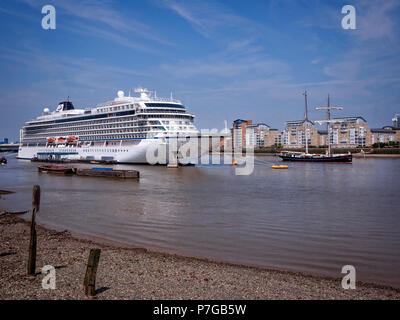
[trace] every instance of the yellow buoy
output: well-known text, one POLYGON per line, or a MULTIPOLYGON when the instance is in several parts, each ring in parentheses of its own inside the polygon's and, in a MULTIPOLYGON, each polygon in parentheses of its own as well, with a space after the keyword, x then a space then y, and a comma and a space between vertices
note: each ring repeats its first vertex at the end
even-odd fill
POLYGON ((288 166, 286 165, 272 165, 272 168, 275 169, 288 169, 288 166))

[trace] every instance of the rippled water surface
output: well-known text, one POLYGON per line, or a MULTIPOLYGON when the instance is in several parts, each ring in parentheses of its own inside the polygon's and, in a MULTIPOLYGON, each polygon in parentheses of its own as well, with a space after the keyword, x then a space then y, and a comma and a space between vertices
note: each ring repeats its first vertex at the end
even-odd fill
MULTIPOLYGON (((358 280, 370 281, 400 287, 400 159, 355 159, 353 164, 289 164, 289 170, 272 170, 271 165, 277 161, 272 157, 256 156, 255 171, 251 176, 235 176, 233 166, 205 166, 170 169, 160 166, 115 166, 116 168, 135 169, 141 172, 141 181, 125 181, 100 178, 38 174, 37 164, 11 158, 8 165, 0 168, 0 188, 17 191, 0 199, 0 206, 15 211, 30 209, 32 185, 39 184, 42 190, 41 208, 38 217, 38 221, 54 228, 69 229, 77 233, 92 235, 133 245, 163 250, 192 256, 207 257, 231 262, 327 275, 340 277, 342 265, 350 264, 356 267, 358 280)), ((78 165, 89 167, 94 165, 78 165)))

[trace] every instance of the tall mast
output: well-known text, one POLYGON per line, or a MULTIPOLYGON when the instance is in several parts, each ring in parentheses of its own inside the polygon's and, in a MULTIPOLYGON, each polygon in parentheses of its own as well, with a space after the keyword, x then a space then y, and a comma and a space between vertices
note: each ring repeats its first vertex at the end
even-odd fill
POLYGON ((305 127, 305 141, 306 149, 305 151, 307 155, 308 153, 308 113, 307 96, 307 92, 306 90, 303 94, 305 97, 305 123, 304 121, 305 127))
POLYGON ((326 122, 327 124, 327 136, 328 142, 327 140, 328 150, 328 156, 331 156, 331 134, 330 130, 331 116, 331 110, 334 109, 339 110, 343 110, 343 108, 341 107, 330 106, 330 97, 328 93, 328 106, 326 107, 318 107, 314 109, 319 110, 327 110, 327 121, 314 121, 317 123, 321 124, 326 122))
POLYGON ((327 127, 328 145, 328 156, 331 156, 331 140, 330 123, 330 97, 328 93, 328 99, 327 116, 327 121, 328 119, 327 127))

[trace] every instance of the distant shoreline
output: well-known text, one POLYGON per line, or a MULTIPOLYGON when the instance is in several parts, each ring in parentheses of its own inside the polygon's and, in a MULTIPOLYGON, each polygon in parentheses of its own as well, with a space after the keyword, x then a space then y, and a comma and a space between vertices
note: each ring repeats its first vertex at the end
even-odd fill
POLYGON ((98 299, 396 299, 400 299, 400 289, 368 283, 357 282, 357 290, 345 290, 340 287, 341 279, 306 274, 299 272, 283 271, 240 265, 153 251, 141 248, 123 247, 116 243, 104 242, 98 238, 94 241, 75 237, 67 230, 58 232, 37 224, 38 244, 38 258, 37 267, 39 274, 41 267, 47 264, 54 265, 57 271, 57 290, 42 290, 41 285, 42 275, 38 275, 33 279, 25 276, 26 271, 27 251, 29 240, 29 222, 12 214, 3 214, 0 207, 0 299, 86 299, 83 293, 82 281, 90 247, 102 249, 98 274, 97 287, 102 292, 98 294, 98 299))
POLYGON ((400 154, 367 154, 357 153, 352 155, 354 156, 352 157, 359 158, 400 158, 400 154))

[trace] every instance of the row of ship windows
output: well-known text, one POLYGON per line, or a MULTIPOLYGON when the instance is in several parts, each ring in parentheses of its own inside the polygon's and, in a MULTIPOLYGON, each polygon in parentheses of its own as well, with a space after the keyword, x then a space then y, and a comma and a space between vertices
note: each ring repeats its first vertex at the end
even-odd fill
POLYGON ((29 134, 32 134, 45 132, 48 134, 54 133, 55 134, 62 132, 74 130, 76 132, 86 131, 91 130, 95 130, 111 128, 125 128, 129 127, 142 128, 147 126, 159 124, 160 123, 153 123, 149 124, 145 123, 142 124, 126 123, 125 124, 111 125, 86 126, 66 128, 50 128, 35 130, 26 130, 25 132, 29 134))
POLYGON ((96 128, 89 130, 85 130, 65 131, 49 131, 42 133, 35 134, 29 133, 25 133, 26 136, 46 136, 46 137, 54 135, 70 135, 68 136, 78 135, 81 133, 88 133, 88 131, 93 134, 100 133, 114 133, 135 132, 147 132, 151 130, 151 129, 158 130, 156 129, 163 130, 161 131, 166 130, 162 127, 157 127, 149 128, 145 127, 147 128, 134 129, 136 128, 122 128, 118 129, 100 130, 98 130, 103 128, 96 128))
MULTIPOLYGON (((137 130, 133 129, 127 128, 124 130, 113 129, 111 130, 102 130, 92 131, 89 133, 94 134, 101 134, 122 133, 126 133, 135 132, 133 133, 142 132, 146 132, 153 131, 157 132, 161 131, 165 131, 164 127, 155 127, 151 128, 142 128, 137 130)), ((25 136, 29 136, 31 139, 36 138, 46 138, 50 135, 55 135, 55 133, 51 132, 45 132, 47 133, 39 134, 25 134, 25 136)), ((171 127, 167 126, 166 129, 169 130, 173 131, 182 130, 190 130, 190 129, 194 130, 196 128, 193 126, 185 127, 171 127)), ((58 136, 62 133, 62 135, 76 135, 82 131, 86 131, 84 130, 77 130, 79 131, 69 132, 57 132, 58 136)), ((100 128, 95 128, 98 129, 100 128)))
MULTIPOLYGON (((66 124, 54 125, 46 126, 45 129, 59 129, 79 127, 91 125, 110 124, 116 123, 119 122, 135 122, 140 124, 138 125, 146 125, 147 122, 142 120, 138 120, 137 117, 122 117, 120 118, 115 118, 111 120, 107 120, 85 121, 80 121, 76 123, 66 124)), ((166 124, 167 124, 175 122, 177 124, 190 124, 190 121, 184 121, 180 120, 174 121, 166 120, 162 122, 166 124)), ((148 121, 151 123, 155 123, 159 124, 160 123, 159 119, 154 121, 148 121)), ((33 128, 27 128, 29 127, 25 128, 30 131, 31 130, 33 131, 35 127, 33 128)), ((174 119, 178 117, 174 116, 174 119)), ((188 119, 187 117, 184 117, 183 118, 188 119)))
POLYGON ((146 136, 146 134, 133 134, 131 135, 120 135, 114 136, 116 135, 110 136, 84 136, 80 139, 83 140, 90 140, 115 139, 121 139, 140 138, 145 138, 146 136))
MULTIPOLYGON (((124 121, 124 123, 102 125, 99 124, 107 123, 102 121, 97 124, 96 123, 96 127, 92 126, 74 126, 70 125, 61 127, 50 127, 45 129, 31 130, 26 130, 30 133, 35 133, 38 131, 40 132, 45 130, 48 132, 47 130, 51 129, 55 129, 58 131, 62 131, 66 129, 75 128, 73 127, 78 128, 82 130, 88 130, 101 129, 112 128, 135 127, 141 127, 151 125, 159 125, 161 121, 143 121, 139 123, 130 122, 126 123, 128 121, 124 121)), ((163 121, 164 124, 173 124, 173 123, 181 125, 183 124, 190 125, 190 121, 163 121)), ((194 128, 192 125, 190 128, 194 128)), ((179 127, 180 129, 183 127, 179 127)))
MULTIPOLYGON (((76 135, 83 131, 87 131, 90 130, 92 134, 105 133, 113 133, 136 132, 160 131, 165 131, 165 128, 161 126, 157 127, 150 127, 152 128, 147 127, 136 129, 124 127, 116 126, 111 127, 117 127, 122 129, 100 130, 98 129, 105 129, 111 126, 102 126, 100 127, 92 127, 82 128, 82 130, 75 130, 74 132, 70 131, 61 130, 57 131, 48 131, 41 134, 27 133, 24 134, 36 137, 47 137, 50 135, 76 135), (98 131, 92 131, 96 129, 98 131)), ((190 126, 186 127, 187 126, 171 127, 167 126, 166 129, 174 131, 175 130, 190 130, 190 129, 194 130, 195 128, 194 126, 190 126)))
POLYGON ((147 110, 142 109, 141 108, 140 113, 162 113, 160 114, 167 113, 172 113, 176 114, 179 113, 184 114, 185 112, 181 110, 157 110, 145 109, 147 110))
POLYGON ((99 152, 114 152, 112 153, 119 152, 128 152, 128 150, 126 149, 92 149, 86 150, 88 149, 82 149, 82 152, 86 153, 99 152))
MULTIPOLYGON (((99 135, 94 136, 90 135, 91 136, 82 136, 81 135, 80 140, 86 141, 84 140, 119 140, 137 138, 141 139, 142 138, 155 136, 155 134, 153 134, 149 133, 150 134, 138 134, 118 135, 110 135, 112 136, 105 135, 97 136, 99 135)), ((23 144, 30 143, 37 144, 36 140, 44 139, 46 138, 43 138, 29 137, 29 139, 25 138, 22 140, 23 144)))
POLYGON ((120 106, 108 107, 97 108, 98 112, 110 112, 124 110, 134 109, 134 107, 140 107, 140 105, 136 103, 134 104, 124 105, 120 106))
MULTIPOLYGON (((96 135, 97 136, 92 135, 88 136, 88 135, 84 136, 80 136, 80 140, 112 140, 135 139, 140 139, 148 137, 154 137, 158 134, 154 133, 149 133, 145 134, 135 134, 115 135, 100 135, 102 136, 96 135)), ((28 143, 32 143, 36 144, 36 142, 32 142, 32 140, 35 140, 44 139, 46 138, 34 137, 29 137, 29 139, 25 138, 24 137, 22 141, 24 145, 28 143)), ((179 134, 179 132, 176 133, 179 134)))
MULTIPOLYGON (((123 122, 128 122, 137 121, 136 117, 121 117, 119 118, 113 118, 110 120, 94 120, 90 121, 84 120, 86 121, 71 121, 71 124, 67 124, 51 125, 46 126, 45 125, 46 129, 53 128, 59 129, 66 128, 77 127, 91 125, 95 125, 112 123, 123 122)), ((146 122, 146 121, 141 120, 141 122, 147 123, 146 122)), ((35 128, 36 127, 31 128, 34 130, 35 128)))
MULTIPOLYGON (((117 111, 134 109, 135 107, 140 108, 140 104, 136 103, 134 104, 126 104, 117 106, 107 107, 101 107, 97 109, 99 113, 100 112, 102 113, 105 112, 113 112, 117 111)), ((184 108, 184 106, 171 104, 161 104, 151 103, 151 106, 147 106, 150 108, 152 107, 157 108, 169 106, 167 107, 171 108, 180 108, 178 109, 184 108)), ((160 109, 164 112, 170 112, 170 110, 160 109)))

